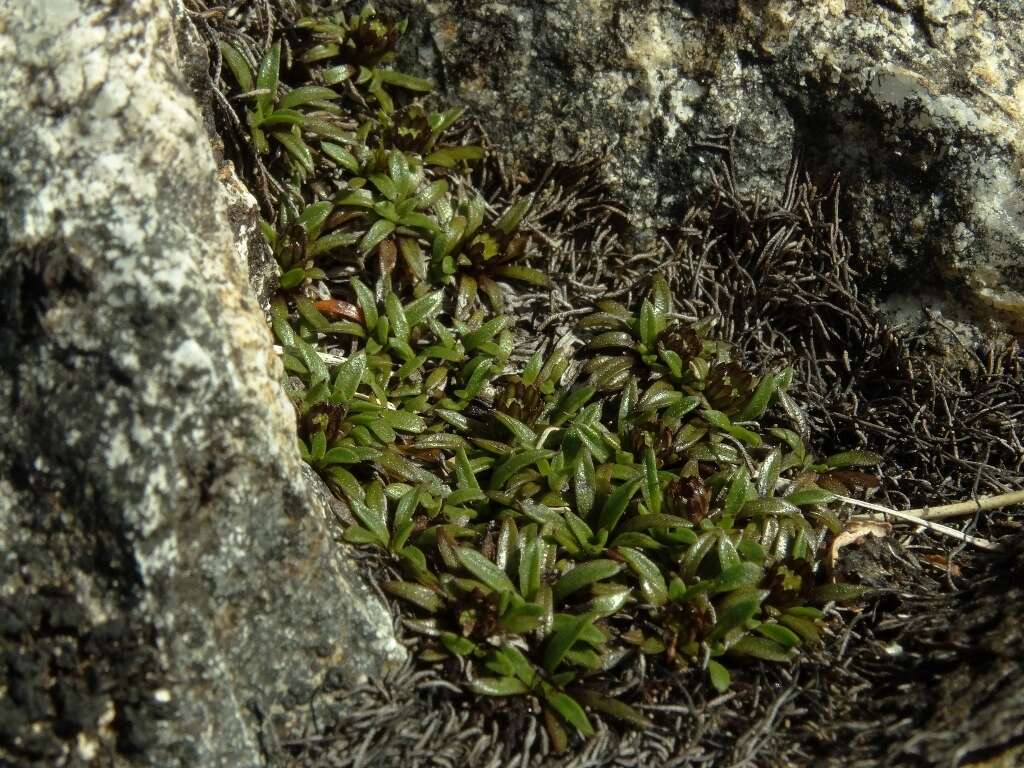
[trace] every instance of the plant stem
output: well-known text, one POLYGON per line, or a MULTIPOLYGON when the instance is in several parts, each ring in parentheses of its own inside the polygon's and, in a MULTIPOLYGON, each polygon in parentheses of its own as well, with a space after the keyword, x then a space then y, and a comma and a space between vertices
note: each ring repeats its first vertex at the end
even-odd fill
POLYGON ((988 511, 1024 503, 1024 490, 1020 490, 997 495, 979 497, 970 500, 941 506, 931 507, 926 506, 921 508, 910 510, 909 513, 924 519, 943 519, 972 514, 976 512, 988 511))
POLYGON ((998 545, 986 539, 969 535, 951 527, 926 519, 910 512, 895 510, 874 503, 862 501, 839 495, 838 499, 852 505, 869 509, 919 525, 990 551, 994 551, 999 549, 998 545))

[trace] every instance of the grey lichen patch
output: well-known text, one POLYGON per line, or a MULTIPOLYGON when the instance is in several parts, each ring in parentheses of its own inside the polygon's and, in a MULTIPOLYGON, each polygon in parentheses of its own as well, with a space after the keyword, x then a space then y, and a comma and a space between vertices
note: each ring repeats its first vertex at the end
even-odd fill
POLYGON ((0 332, 0 593, 30 606, 57 590, 79 608, 68 628, 54 634, 30 614, 0 633, 3 647, 39 648, 32 677, 42 703, 81 680, 44 660, 69 653, 102 667, 128 646, 102 644, 114 626, 130 647, 116 692, 89 692, 95 705, 67 727, 50 705, 32 709, 3 692, 2 703, 26 714, 0 735, 0 759, 27 765, 95 753, 139 754, 158 765, 254 765, 260 763, 258 712, 271 713, 291 690, 314 688, 332 666, 353 682, 402 660, 387 613, 334 543, 322 500, 300 466, 291 407, 280 386, 282 370, 236 247, 199 110, 179 77, 169 14, 163 3, 149 0, 132 4, 60 2, 5 9, 0 30, 0 105, 8 116, 0 130, 0 279, 6 324, 0 332), (316 654, 327 642, 339 648, 332 658, 316 654))

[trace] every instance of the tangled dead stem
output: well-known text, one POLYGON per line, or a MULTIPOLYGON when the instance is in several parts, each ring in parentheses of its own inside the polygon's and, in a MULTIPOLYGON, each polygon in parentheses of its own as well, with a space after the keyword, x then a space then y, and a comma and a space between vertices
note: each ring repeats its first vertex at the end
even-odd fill
MULTIPOLYGON (((663 275, 675 301, 677 323, 717 318, 715 333, 747 366, 766 372, 790 363, 815 454, 828 456, 853 446, 883 456, 884 480, 875 498, 899 509, 1015 490, 1024 469, 1019 425, 1024 411, 1023 362, 1015 340, 996 336, 968 344, 937 316, 917 327, 898 327, 876 304, 883 289, 893 290, 887 266, 853 250, 841 230, 843 195, 837 179, 819 190, 795 165, 781 200, 744 197, 737 190, 729 137, 713 137, 694 149, 716 160, 719 173, 674 226, 641 251, 631 245, 630 217, 599 180, 600 157, 544 167, 489 146, 483 126, 469 125, 443 135, 449 118, 400 105, 401 120, 388 119, 390 143, 421 141, 415 149, 443 168, 478 159, 466 181, 492 211, 509 211, 463 247, 461 261, 445 261, 443 249, 422 265, 404 246, 401 255, 411 274, 462 275, 461 305, 482 301, 519 316, 522 345, 505 356, 520 367, 535 352, 574 331, 598 298, 636 307, 654 278, 663 275), (495 277, 521 284, 515 295, 496 286, 495 277), (561 278, 546 286, 528 264, 561 278), (489 248, 512 257, 489 264, 489 248)), ((413 662, 390 678, 350 691, 328 682, 307 706, 302 729, 282 734, 269 725, 263 737, 269 761, 276 765, 622 765, 961 764, 1006 751, 1024 739, 1019 610, 1023 606, 1020 523, 1005 509, 971 519, 966 528, 1004 545, 993 555, 903 528, 845 549, 838 572, 872 589, 864 605, 830 612, 826 641, 785 666, 755 662, 736 667, 728 693, 707 685, 704 671, 647 663, 641 652, 617 669, 619 687, 644 691, 637 704, 652 724, 642 731, 607 727, 559 755, 558 723, 542 725, 526 698, 470 699, 459 684, 462 661, 424 667, 413 662)), ((253 77, 279 31, 305 14, 288 3, 215 8, 188 2, 191 19, 210 42, 216 122, 226 149, 277 226, 267 229, 288 290, 339 277, 300 257, 346 247, 378 255, 383 273, 391 274, 397 255, 385 213, 355 241, 336 218, 329 234, 308 210, 301 228, 274 204, 290 195, 270 165, 275 160, 311 170, 315 159, 294 126, 304 103, 329 106, 325 91, 270 99, 253 77), (252 94, 248 126, 238 117, 245 92, 252 94), (228 68, 244 84, 229 91, 228 68)), ((310 461, 344 490, 347 475, 333 473, 314 436, 332 417, 303 394, 299 403, 310 461)), ((381 81, 415 93, 425 89, 415 77, 370 74, 352 98, 377 100, 386 113, 396 109, 381 81)), ((311 129, 330 162, 359 171, 372 162, 346 150, 322 124, 311 129)), ((343 333, 378 333, 367 316, 375 307, 317 302, 337 311, 343 333)), ((388 552, 360 549, 369 578, 393 584, 397 568, 388 552)), ((400 208, 410 171, 400 164, 372 184, 400 208)), ((310 372, 301 341, 285 328, 289 304, 276 304, 277 334, 296 351, 290 370, 310 372)), ((361 63, 371 71, 395 39, 385 24, 358 38, 373 53, 361 63)), ((411 648, 424 650, 424 637, 408 632, 396 612, 396 630, 411 648)), ((873 478, 851 469, 841 479, 847 486, 869 488, 873 478)), ((326 322, 306 304, 297 309, 307 323, 326 322)), ((429 225, 411 217, 398 227, 429 225)), ((481 332, 478 316, 465 337, 481 332)), ((313 42, 291 38, 296 49, 313 42)), ((572 710, 557 710, 571 724, 572 710)))

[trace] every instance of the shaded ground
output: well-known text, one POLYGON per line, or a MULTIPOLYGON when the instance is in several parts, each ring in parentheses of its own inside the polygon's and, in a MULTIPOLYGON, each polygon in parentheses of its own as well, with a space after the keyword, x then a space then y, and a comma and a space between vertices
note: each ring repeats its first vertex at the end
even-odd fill
POLYGON ((329 724, 310 716, 310 733, 274 745, 277 760, 288 766, 423 765, 681 766, 686 765, 969 765, 1008 751, 1024 741, 1024 708, 1018 611, 1023 604, 1019 548, 1005 558, 960 558, 962 590, 950 592, 943 573, 894 541, 865 547, 855 558, 857 570, 882 587, 880 595, 839 630, 825 651, 786 670, 767 665, 747 671, 726 696, 710 696, 698 677, 661 681, 672 704, 647 707, 658 723, 649 733, 620 735, 604 731, 572 757, 540 759, 547 747, 544 729, 517 712, 491 720, 430 673, 409 671, 384 684, 346 692, 325 692, 311 710, 326 711, 329 701, 344 703, 346 715, 329 724))
MULTIPOLYGON (((900 526, 889 536, 845 549, 839 568, 875 589, 864 607, 834 613, 831 639, 821 651, 788 669, 754 664, 738 673, 732 689, 723 697, 708 689, 700 674, 667 673, 636 663, 622 672, 622 697, 644 708, 657 725, 645 734, 605 730, 570 756, 550 755, 546 732, 521 703, 466 701, 440 670, 406 670, 396 678, 353 691, 324 690, 310 704, 306 729, 267 746, 276 763, 291 766, 422 765, 523 766, 766 765, 963 765, 1004 754, 1024 741, 1024 666, 1019 657, 1023 538, 1020 518, 1001 510, 957 525, 1003 543, 1005 551, 991 555, 900 526)), ((642 290, 643 278, 658 269, 670 274, 684 313, 719 316, 721 331, 760 364, 787 359, 797 367, 819 452, 862 446, 885 455, 885 483, 875 497, 900 508, 959 500, 1016 488, 1024 460, 1019 433, 1024 406, 1021 353, 1013 339, 997 335, 964 340, 941 317, 913 327, 896 327, 874 303, 885 277, 852 251, 840 228, 841 189, 819 192, 793 175, 784 201, 739 200, 731 191, 726 155, 718 185, 649 253, 632 254, 618 243, 623 227, 607 192, 589 183, 588 164, 552 167, 531 185, 545 189, 532 221, 549 234, 536 259, 569 274, 552 293, 523 296, 521 313, 539 343, 571 328, 576 309, 597 297, 642 290)), ((507 158, 484 169, 478 183, 494 190, 523 176, 507 158)), ((379 573, 388 565, 368 556, 368 568, 379 573)))

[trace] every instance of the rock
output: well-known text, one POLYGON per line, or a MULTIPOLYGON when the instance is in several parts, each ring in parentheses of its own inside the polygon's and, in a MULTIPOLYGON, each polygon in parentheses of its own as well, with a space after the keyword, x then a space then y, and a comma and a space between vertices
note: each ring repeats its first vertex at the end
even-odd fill
POLYGON ((293 413, 280 385, 282 369, 231 234, 225 197, 200 113, 179 72, 169 12, 159 0, 60 2, 7 5, 0 16, 0 303, 5 321, 0 328, 0 671, 0 763, 23 765, 255 766, 278 723, 329 674, 349 683, 384 673, 403 658, 386 611, 340 548, 324 496, 297 456, 293 413))
POLYGON ((260 213, 258 201, 239 178, 232 163, 224 160, 222 140, 217 131, 213 110, 214 90, 209 72, 210 62, 206 41, 189 18, 179 0, 172 0, 170 8, 176 41, 179 52, 178 68, 185 79, 201 111, 202 119, 220 169, 218 173, 239 266, 244 272, 248 272, 250 286, 263 311, 269 312, 269 302, 279 284, 280 269, 260 230, 260 213))
POLYGON ((798 2, 794 0, 673 1, 659 0, 512 1, 468 4, 451 0, 392 0, 384 5, 409 17, 420 46, 407 64, 430 70, 450 100, 471 105, 493 138, 543 160, 566 158, 577 150, 611 149, 606 174, 626 202, 640 230, 673 222, 709 172, 710 162, 733 130, 735 180, 746 192, 781 194, 794 151, 812 176, 824 183, 837 171, 843 174, 847 227, 867 259, 878 266, 877 282, 916 294, 924 282, 938 292, 956 291, 960 303, 1024 326, 1024 146, 1020 131, 1024 100, 1024 7, 1017 3, 915 0, 798 2))
POLYGON ((238 268, 248 275, 248 282, 255 298, 264 312, 269 312, 271 299, 280 284, 280 269, 260 230, 260 213, 257 200, 245 186, 236 173, 232 163, 228 161, 222 164, 217 176, 221 183, 220 190, 227 213, 238 268))

